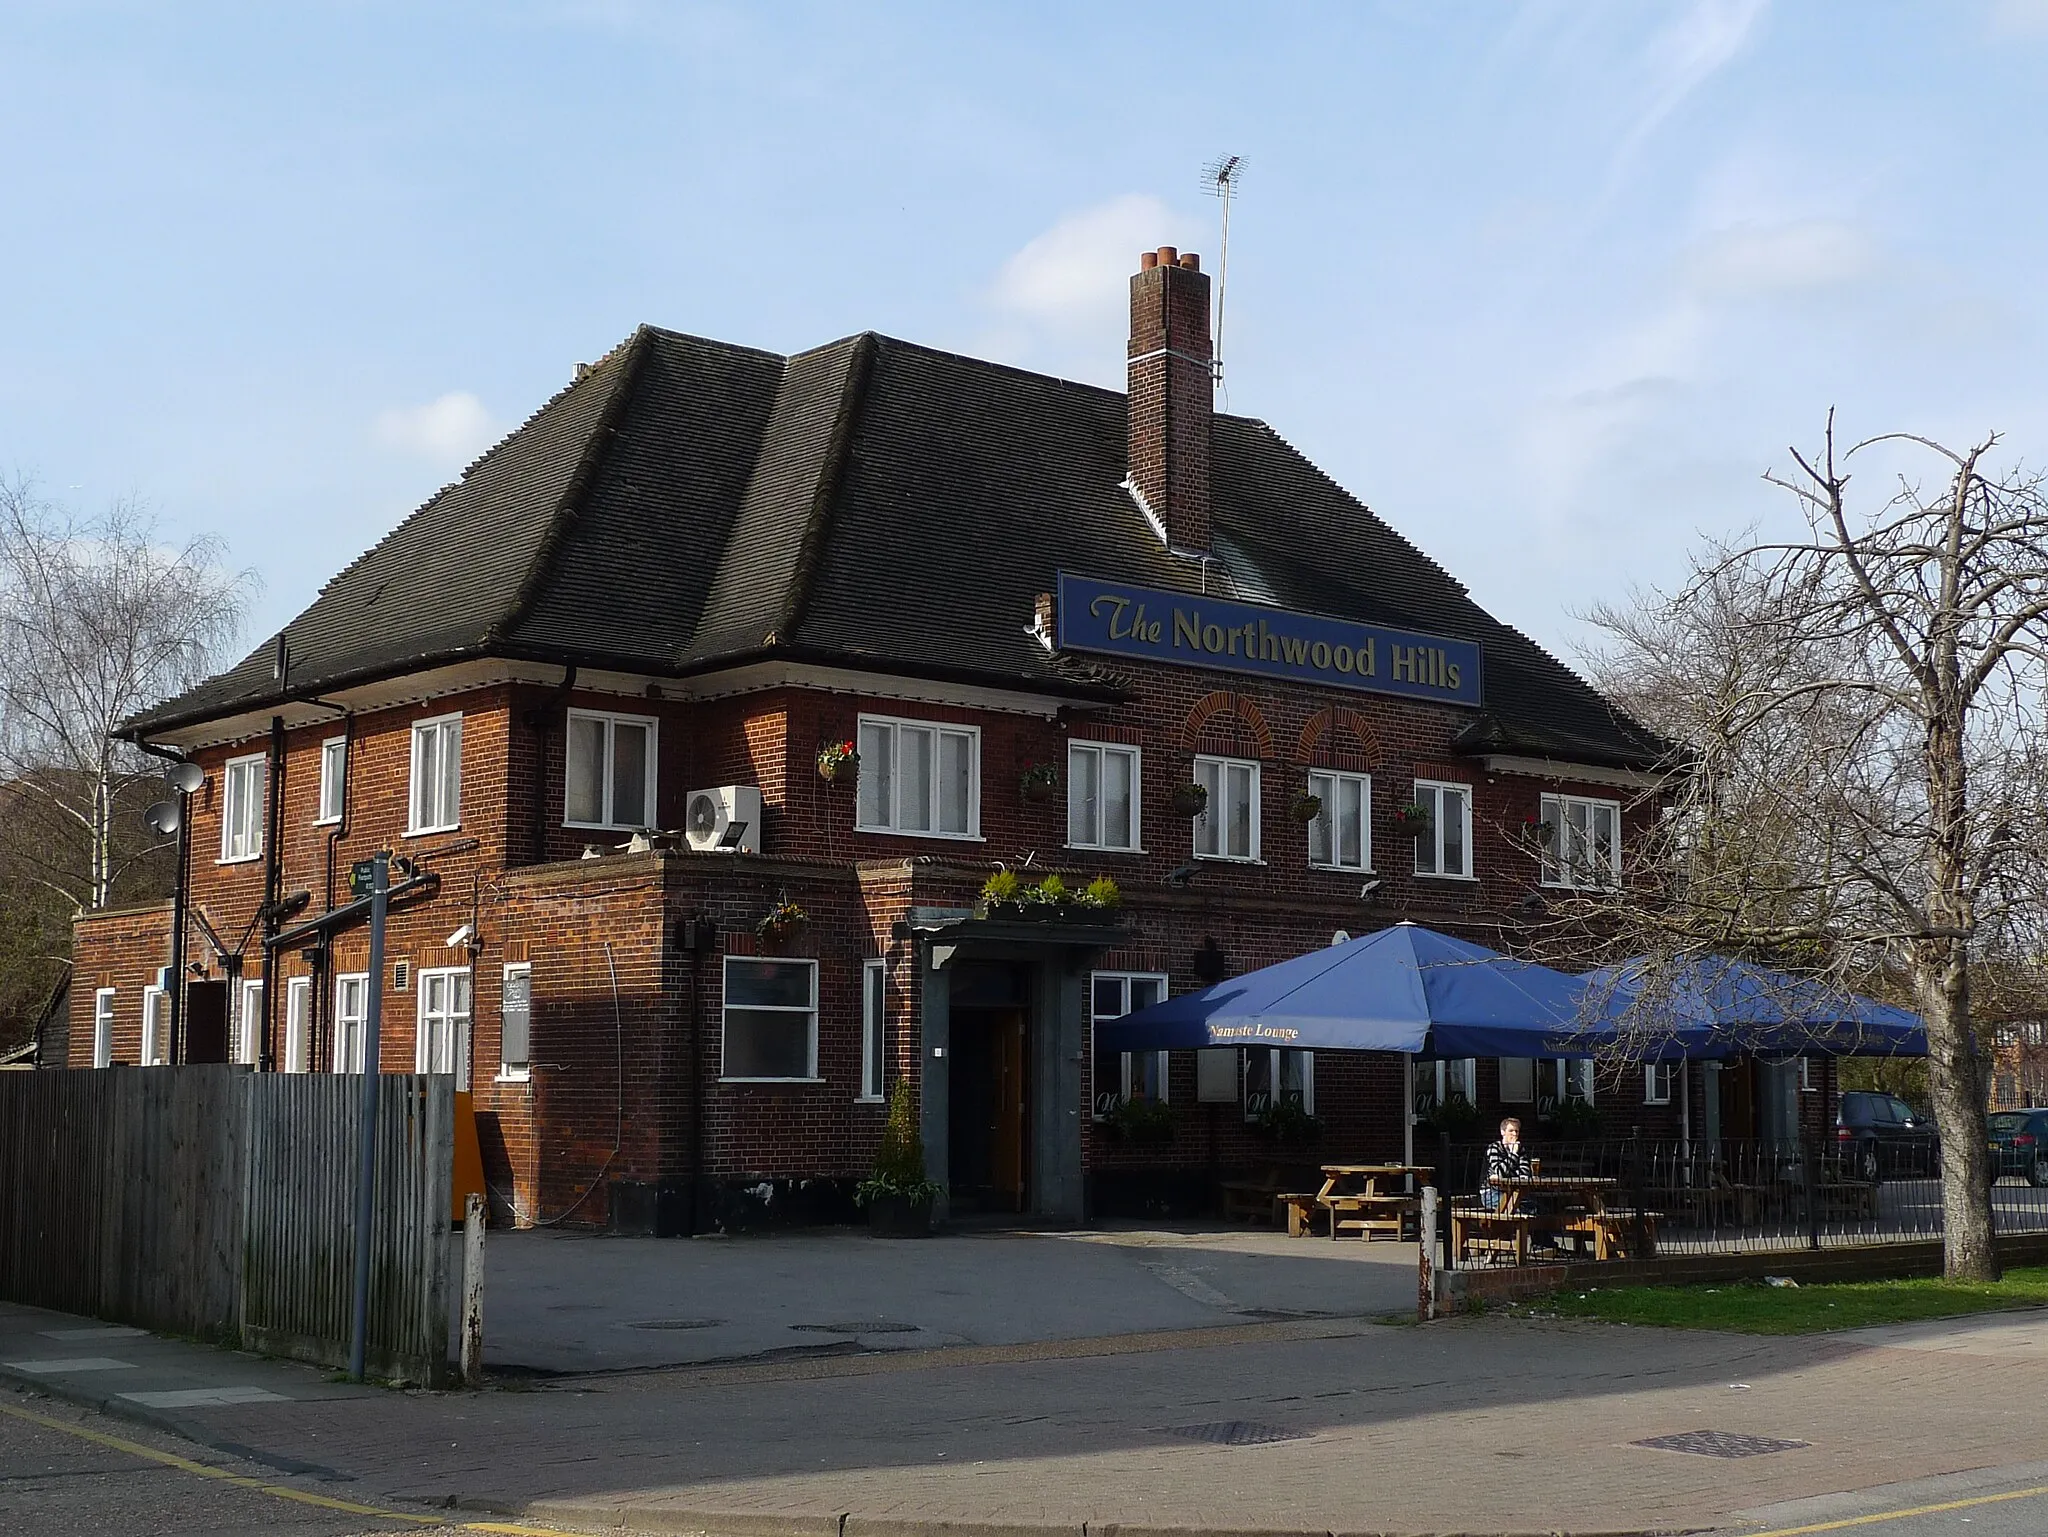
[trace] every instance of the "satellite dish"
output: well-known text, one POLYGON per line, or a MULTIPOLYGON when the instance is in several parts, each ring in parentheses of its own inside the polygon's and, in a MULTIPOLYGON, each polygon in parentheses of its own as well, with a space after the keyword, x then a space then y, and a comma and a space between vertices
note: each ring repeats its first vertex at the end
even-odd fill
POLYGON ((151 829, 162 836, 178 833, 181 823, 181 809, 177 801, 163 800, 151 804, 144 812, 144 820, 151 829))
POLYGON ((180 793, 189 794, 196 792, 205 783, 205 774, 200 765, 192 762, 183 762, 172 767, 166 776, 170 785, 180 793))
POLYGON ((700 793, 691 797, 687 810, 687 827, 690 832, 700 838, 708 838, 715 835, 718 829, 720 810, 717 800, 709 794, 700 793))

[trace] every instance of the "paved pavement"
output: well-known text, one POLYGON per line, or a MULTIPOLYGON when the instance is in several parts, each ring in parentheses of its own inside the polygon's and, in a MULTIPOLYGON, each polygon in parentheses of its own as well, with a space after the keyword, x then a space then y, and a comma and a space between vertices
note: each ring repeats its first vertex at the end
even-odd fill
MULTIPOLYGON (((2038 1476, 2040 1404, 2048 1395, 2048 1316, 2018 1313, 1824 1337, 1770 1339, 1487 1316, 1420 1327, 1326 1318, 1253 1321, 1189 1330, 747 1361, 638 1372, 516 1379, 513 1387, 471 1395, 357 1390, 302 1368, 137 1336, 60 1337, 89 1323, 0 1307, 0 1377, 97 1400, 188 1435, 212 1455, 271 1470, 277 1485, 439 1521, 452 1509, 557 1528, 699 1529, 732 1537, 941 1537, 966 1525, 1050 1537, 1123 1529, 1342 1533, 1783 1531, 1857 1518, 1883 1533, 2048 1530, 2048 1476, 2038 1476), (142 1397, 220 1387, 247 1389, 210 1402, 142 1397), (1870 1523, 1869 1516, 1918 1504, 1952 1508, 1870 1523)), ((0 1409, 48 1407, 47 1397, 0 1388, 0 1409)), ((24 1421, 0 1412, 0 1446, 13 1458, 24 1421)))
POLYGON ((1416 1284, 1413 1245, 1342 1243, 1233 1229, 1166 1231, 1126 1225, 1075 1231, 981 1231, 917 1241, 883 1241, 849 1230, 684 1241, 586 1236, 540 1230, 490 1235, 486 1262, 486 1359, 495 1369, 588 1372, 754 1357, 963 1345, 1002 1345, 1305 1317, 1351 1317, 1413 1310, 1416 1284))

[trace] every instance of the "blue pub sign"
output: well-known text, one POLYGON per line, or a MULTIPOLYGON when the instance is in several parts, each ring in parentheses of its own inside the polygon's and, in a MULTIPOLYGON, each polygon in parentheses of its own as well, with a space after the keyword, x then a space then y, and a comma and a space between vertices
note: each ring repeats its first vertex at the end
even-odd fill
POLYGON ((1482 703, 1481 649, 1476 643, 1261 605, 1111 582, 1060 572, 1057 591, 1056 644, 1062 650, 1085 651, 1475 707, 1482 703))

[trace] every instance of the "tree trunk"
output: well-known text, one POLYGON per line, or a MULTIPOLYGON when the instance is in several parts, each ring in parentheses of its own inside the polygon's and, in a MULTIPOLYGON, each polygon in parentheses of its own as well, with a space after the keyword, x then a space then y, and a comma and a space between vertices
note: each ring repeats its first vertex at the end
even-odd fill
POLYGON ((1991 1219, 1989 1159, 1981 1072, 1970 1027, 1968 977, 1963 943, 1946 940, 1940 947, 1948 952, 1916 972, 1916 991, 1928 1038, 1928 1080, 1940 1145, 1945 1277, 1954 1280, 1996 1280, 2001 1272, 1991 1219))

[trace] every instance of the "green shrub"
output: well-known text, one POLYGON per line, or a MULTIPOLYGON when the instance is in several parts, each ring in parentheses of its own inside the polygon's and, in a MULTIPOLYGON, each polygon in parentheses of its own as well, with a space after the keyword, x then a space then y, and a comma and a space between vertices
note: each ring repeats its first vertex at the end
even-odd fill
POLYGON ((879 1197, 902 1196, 914 1202, 934 1200, 943 1188, 926 1177, 924 1147, 908 1080, 899 1077, 890 1095, 889 1106, 872 1176, 856 1188, 856 1198, 863 1205, 879 1197))

